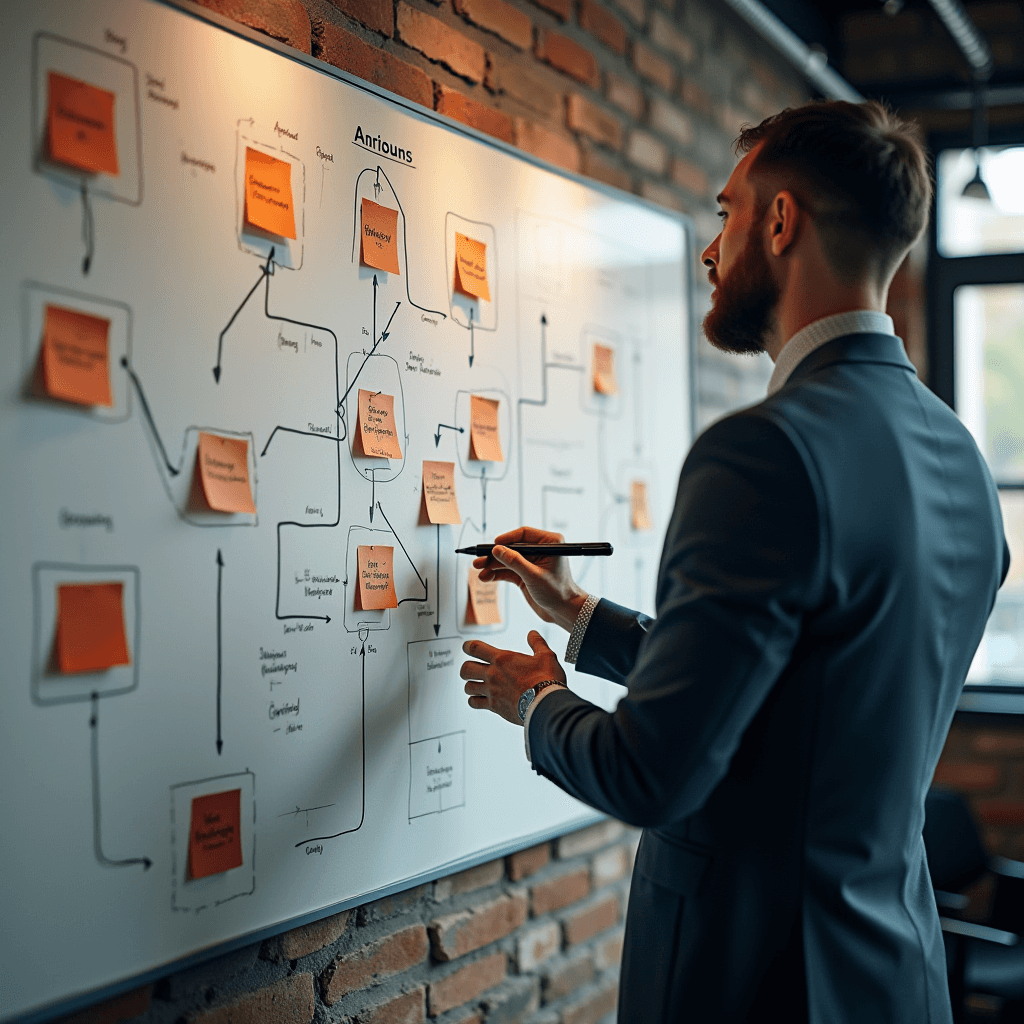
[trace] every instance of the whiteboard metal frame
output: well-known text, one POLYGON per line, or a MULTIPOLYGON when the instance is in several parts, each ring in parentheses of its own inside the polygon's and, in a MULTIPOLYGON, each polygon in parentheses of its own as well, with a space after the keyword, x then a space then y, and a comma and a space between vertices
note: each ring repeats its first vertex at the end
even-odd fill
MULTIPOLYGON (((230 33, 383 100, 420 120, 431 122, 500 151, 506 155, 620 201, 626 201, 677 221, 683 228, 684 295, 689 316, 689 337, 679 339, 688 348, 684 356, 687 368, 691 440, 696 436, 696 345, 690 340, 696 338, 700 323, 695 311, 695 228, 693 218, 640 197, 557 166, 444 115, 437 113, 219 14, 183 0, 149 0, 230 33)), ((78 1011, 263 940, 478 865, 606 820, 607 815, 596 811, 573 820, 568 827, 563 824, 470 854, 441 866, 366 893, 211 946, 126 979, 40 1007, 9 1019, 9 1024, 41 1024, 78 1011)))

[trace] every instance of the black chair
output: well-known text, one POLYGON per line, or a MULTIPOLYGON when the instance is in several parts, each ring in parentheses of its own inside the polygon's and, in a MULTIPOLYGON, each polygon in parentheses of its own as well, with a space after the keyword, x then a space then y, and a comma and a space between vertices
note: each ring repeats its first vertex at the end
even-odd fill
POLYGON ((932 788, 926 799, 925 845, 946 948, 948 977, 954 1022, 961 1024, 966 1020, 965 998, 973 994, 995 996, 1002 1001, 1001 1023, 1024 1022, 1024 895, 1024 863, 987 855, 966 802, 958 793, 932 788), (996 876, 991 913, 984 925, 960 918, 970 902, 962 891, 989 872, 996 876))

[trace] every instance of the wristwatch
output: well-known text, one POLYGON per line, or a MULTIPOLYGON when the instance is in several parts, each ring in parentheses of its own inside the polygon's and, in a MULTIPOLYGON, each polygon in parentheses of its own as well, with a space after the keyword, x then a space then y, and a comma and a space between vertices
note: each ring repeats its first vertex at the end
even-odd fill
POLYGON ((539 692, 545 688, 552 685, 565 685, 562 681, 553 679, 540 682, 533 687, 529 688, 522 693, 518 702, 518 711, 521 721, 525 723, 525 717, 531 705, 539 692))

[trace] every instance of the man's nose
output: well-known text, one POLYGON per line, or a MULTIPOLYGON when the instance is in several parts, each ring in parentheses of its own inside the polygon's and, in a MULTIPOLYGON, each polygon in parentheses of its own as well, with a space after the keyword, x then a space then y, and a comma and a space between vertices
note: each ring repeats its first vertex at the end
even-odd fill
POLYGON ((718 249, 718 245, 721 235, 719 234, 709 245, 703 252, 701 256, 701 261, 703 265, 709 268, 713 268, 717 265, 718 249))

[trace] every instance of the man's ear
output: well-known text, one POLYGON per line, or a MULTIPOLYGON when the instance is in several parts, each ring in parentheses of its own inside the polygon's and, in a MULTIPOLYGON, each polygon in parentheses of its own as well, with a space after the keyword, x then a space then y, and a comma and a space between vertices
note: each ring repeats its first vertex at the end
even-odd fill
POLYGON ((769 204, 765 226, 768 247, 773 256, 783 256, 798 239, 802 220, 802 212, 791 192, 783 190, 776 194, 769 204))

